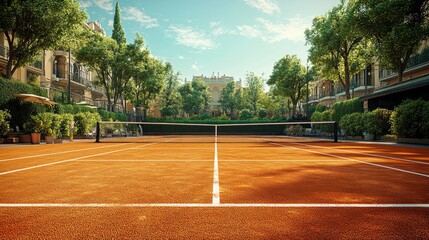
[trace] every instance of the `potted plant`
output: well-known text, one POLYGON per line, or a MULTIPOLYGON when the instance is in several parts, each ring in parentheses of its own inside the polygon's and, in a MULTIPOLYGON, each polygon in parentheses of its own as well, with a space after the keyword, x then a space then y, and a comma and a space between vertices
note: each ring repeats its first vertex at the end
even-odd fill
POLYGON ((0 110, 0 143, 3 143, 3 137, 5 137, 9 131, 10 126, 8 121, 6 120, 8 119, 12 118, 11 117, 10 113, 6 110, 0 110))
POLYGON ((34 144, 40 144, 41 136, 41 130, 43 127, 43 122, 40 117, 39 115, 35 115, 31 116, 28 122, 24 124, 24 129, 25 129, 31 133, 31 143, 34 144))

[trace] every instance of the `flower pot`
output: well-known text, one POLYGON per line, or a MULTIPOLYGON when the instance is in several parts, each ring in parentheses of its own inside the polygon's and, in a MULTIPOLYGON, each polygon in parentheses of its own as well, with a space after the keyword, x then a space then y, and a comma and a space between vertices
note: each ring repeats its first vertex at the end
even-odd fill
POLYGON ((20 135, 19 136, 19 143, 31 143, 31 134, 22 134, 20 135))
POLYGON ((53 144, 54 142, 54 137, 52 136, 45 136, 45 140, 46 144, 53 144))
POLYGON ((41 134, 42 133, 31 133, 31 143, 34 144, 40 144, 41 134))

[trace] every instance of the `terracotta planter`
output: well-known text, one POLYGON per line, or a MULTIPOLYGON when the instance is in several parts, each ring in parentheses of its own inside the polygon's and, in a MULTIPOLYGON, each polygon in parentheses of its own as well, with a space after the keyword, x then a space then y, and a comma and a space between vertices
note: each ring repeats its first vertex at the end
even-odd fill
POLYGON ((42 133, 31 133, 31 143, 34 144, 40 144, 41 134, 42 133))
POLYGON ((53 144, 54 142, 54 137, 52 136, 45 136, 45 140, 46 144, 53 144))
POLYGON ((22 134, 20 135, 19 136, 19 143, 31 143, 31 134, 22 134))

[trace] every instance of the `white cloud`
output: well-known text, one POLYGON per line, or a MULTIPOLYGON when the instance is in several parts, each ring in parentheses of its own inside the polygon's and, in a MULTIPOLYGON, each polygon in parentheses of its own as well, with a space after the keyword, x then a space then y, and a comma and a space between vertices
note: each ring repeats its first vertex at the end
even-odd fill
POLYGON ((191 69, 195 70, 199 70, 201 68, 196 64, 192 64, 191 69))
POLYGON ((244 0, 246 3, 252 7, 257 9, 267 14, 272 14, 276 12, 280 12, 280 9, 276 2, 273 0, 244 0))
POLYGON ((248 25, 241 25, 236 27, 239 35, 244 36, 250 38, 256 38, 260 36, 261 36, 261 32, 257 27, 248 25))
POLYGON ((300 41, 304 41, 305 37, 304 33, 305 29, 311 27, 311 21, 307 21, 299 16, 289 19, 287 23, 274 23, 268 20, 263 19, 258 17, 257 21, 263 25, 264 30, 267 33, 263 35, 263 40, 270 43, 274 42, 278 42, 283 40, 300 41))
POLYGON ((107 10, 105 11, 109 11, 113 10, 113 5, 111 1, 112 0, 93 0, 94 4, 102 9, 107 10))
POLYGON ((197 49, 204 50, 211 49, 215 47, 215 43, 209 38, 206 35, 204 31, 200 31, 193 29, 189 27, 170 26, 168 30, 169 32, 174 34, 174 36, 173 36, 178 44, 183 45, 197 49))
POLYGON ((186 58, 185 57, 181 55, 179 55, 178 58, 182 60, 186 58))
POLYGON ((138 22, 143 26, 147 28, 150 28, 158 26, 158 22, 157 19, 151 18, 150 16, 144 15, 146 14, 135 7, 130 7, 128 8, 124 8, 124 19, 138 22))
POLYGON ((222 23, 218 22, 210 22, 210 27, 213 28, 218 26, 222 23))
POLYGON ((114 21, 113 20, 109 20, 108 22, 108 26, 112 28, 113 28, 113 25, 114 21))
POLYGON ((79 3, 80 7, 84 8, 88 8, 88 7, 92 6, 92 3, 89 1, 80 1, 79 3))
POLYGON ((222 28, 217 28, 213 30, 212 33, 214 36, 218 36, 228 33, 222 28))

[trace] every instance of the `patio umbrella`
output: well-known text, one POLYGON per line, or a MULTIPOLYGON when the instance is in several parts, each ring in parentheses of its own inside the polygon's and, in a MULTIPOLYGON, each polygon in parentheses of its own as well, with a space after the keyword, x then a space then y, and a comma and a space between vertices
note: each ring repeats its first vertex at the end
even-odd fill
POLYGON ((58 104, 45 97, 32 94, 15 94, 13 95, 20 99, 24 101, 31 102, 39 103, 42 104, 49 105, 58 104))

